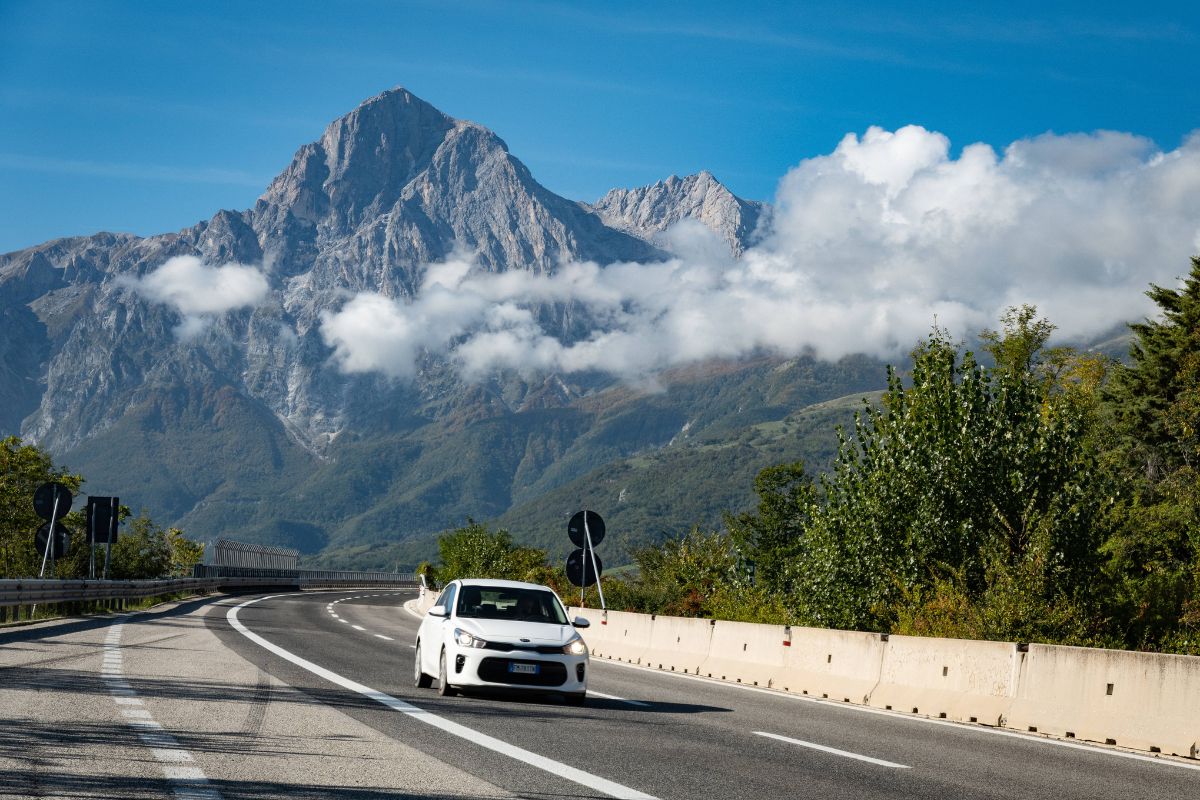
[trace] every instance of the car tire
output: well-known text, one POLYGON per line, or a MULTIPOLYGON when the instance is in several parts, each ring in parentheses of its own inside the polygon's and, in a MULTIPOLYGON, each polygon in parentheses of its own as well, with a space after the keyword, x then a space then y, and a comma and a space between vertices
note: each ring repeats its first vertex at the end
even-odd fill
POLYGON ((573 706, 584 706, 586 699, 586 691, 584 692, 567 694, 564 696, 567 704, 573 706))
POLYGON ((457 694, 457 690, 448 683, 448 672, 446 660, 446 653, 444 649, 442 650, 439 662, 439 677, 438 695, 446 697, 451 697, 457 694))
POLYGON ((414 655, 414 685, 416 688, 427 689, 432 685, 432 676, 426 674, 422 671, 421 664, 422 655, 420 642, 418 640, 414 655))

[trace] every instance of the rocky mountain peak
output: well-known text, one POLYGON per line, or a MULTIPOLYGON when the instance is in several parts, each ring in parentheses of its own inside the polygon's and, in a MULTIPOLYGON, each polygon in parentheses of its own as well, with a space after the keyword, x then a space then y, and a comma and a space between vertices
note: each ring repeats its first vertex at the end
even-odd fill
POLYGON ((607 224, 651 240, 658 234, 680 221, 689 218, 697 220, 727 240, 734 255, 740 255, 752 242, 754 233, 765 208, 764 204, 737 197, 710 172, 706 170, 682 178, 674 175, 646 187, 611 190, 592 206, 607 224))
POLYGON ((371 212, 390 207, 398 199, 400 190, 426 166, 457 122, 403 88, 396 88, 367 99, 354 110, 330 123, 319 140, 301 147, 288 167, 271 184, 260 198, 260 204, 289 212, 299 220, 316 224, 332 213, 354 223, 371 212))
POLYGON ((254 227, 272 259, 293 275, 297 265, 322 267, 323 255, 336 255, 332 273, 362 288, 385 288, 402 294, 412 290, 418 266, 445 257, 458 246, 476 254, 482 266, 496 271, 514 268, 545 270, 571 259, 613 260, 656 257, 657 251, 640 239, 607 227, 596 214, 543 188, 496 134, 478 124, 450 117, 400 87, 371 98, 329 125, 320 139, 300 148, 288 168, 273 181, 254 209, 254 227), (393 283, 379 287, 378 275, 393 283), (352 253, 355 264, 340 264, 352 253))

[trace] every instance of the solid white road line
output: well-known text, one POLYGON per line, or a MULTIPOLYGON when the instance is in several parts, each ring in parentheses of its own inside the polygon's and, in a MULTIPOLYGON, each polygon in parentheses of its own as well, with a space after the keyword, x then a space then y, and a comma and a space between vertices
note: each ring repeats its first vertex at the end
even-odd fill
POLYGON ((249 630, 238 618, 239 610, 251 604, 280 597, 277 595, 252 599, 230 609, 226 614, 230 625, 241 634, 270 652, 330 682, 374 700, 383 705, 468 742, 496 752, 609 796, 626 800, 657 800, 652 796, 513 745, 437 715, 344 677, 284 649, 249 630))
POLYGON ((643 702, 639 701, 631 700, 613 695, 602 693, 589 688, 587 691, 589 696, 594 696, 606 699, 613 700, 639 707, 651 707, 650 703, 643 702))
POLYGON ((814 743, 762 731, 754 731, 756 735, 766 737, 827 753, 870 763, 884 767, 900 769, 911 769, 909 766, 883 760, 814 743))
POLYGON ((1093 745, 1055 739, 987 726, 954 722, 946 720, 911 715, 899 712, 785 692, 778 690, 727 682, 690 674, 660 670, 643 665, 638 665, 612 660, 591 658, 590 664, 608 665, 644 671, 667 677, 710 683, 737 690, 760 693, 796 701, 819 704, 824 707, 852 712, 872 714, 909 722, 942 726, 959 732, 992 735, 1013 738, 1027 743, 1049 745, 1079 750, 1095 755, 1110 756, 1142 761, 1164 766, 1200 771, 1200 766, 1160 756, 1147 755, 1093 745))

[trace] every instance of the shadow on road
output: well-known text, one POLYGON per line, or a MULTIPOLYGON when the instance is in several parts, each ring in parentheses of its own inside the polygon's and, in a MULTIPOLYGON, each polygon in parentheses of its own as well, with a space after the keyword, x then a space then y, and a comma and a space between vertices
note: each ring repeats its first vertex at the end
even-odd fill
MULTIPOLYGON (((173 784, 163 778, 142 778, 111 776, 90 776, 66 774, 48 775, 31 768, 8 771, 0 774, 0 798, 55 797, 137 798, 183 796, 175 794, 181 784, 173 784)), ((455 798, 466 800, 497 796, 456 793, 427 792, 415 793, 402 791, 345 786, 315 786, 299 783, 212 780, 207 783, 187 785, 193 795, 204 789, 217 791, 224 800, 262 800, 284 798, 291 800, 448 800, 455 798)), ((521 794, 526 798, 554 797, 559 795, 521 794)))
POLYGON ((9 628, 0 628, 0 648, 13 644, 42 641, 48 639, 107 627, 119 621, 130 621, 159 620, 186 615, 195 609, 218 600, 228 595, 211 595, 183 601, 169 608, 153 609, 123 613, 108 613, 79 618, 68 618, 9 628))

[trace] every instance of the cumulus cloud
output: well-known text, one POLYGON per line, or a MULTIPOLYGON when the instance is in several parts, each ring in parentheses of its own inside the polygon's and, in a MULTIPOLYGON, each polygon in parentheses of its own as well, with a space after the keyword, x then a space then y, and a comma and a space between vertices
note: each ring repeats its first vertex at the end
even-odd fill
POLYGON ((731 358, 758 351, 792 354, 811 349, 828 359, 859 352, 892 358, 905 352, 936 323, 963 337, 994 324, 1007 306, 1031 302, 1057 325, 1063 338, 1087 338, 1154 311, 1144 292, 1150 282, 1172 283, 1200 245, 1200 134, 1170 152, 1159 152, 1149 140, 1124 133, 1045 135, 1013 143, 999 153, 985 143, 968 145, 955 157, 946 136, 914 125, 892 132, 872 127, 862 137, 849 133, 830 154, 803 161, 781 179, 769 228, 758 245, 733 260, 725 243, 698 223, 687 221, 668 231, 664 241, 676 257, 660 263, 567 264, 551 274, 481 272, 463 255, 429 267, 416 297, 403 301, 365 292, 322 318, 322 332, 342 370, 410 376, 420 352, 449 355, 469 379, 503 367, 528 372, 600 370, 626 377, 644 377, 665 367, 716 357, 731 358), (593 325, 591 335, 566 342, 541 326, 536 310, 546 304, 566 304, 593 325))
POLYGON ((186 255, 173 257, 144 277, 122 279, 121 283, 149 300, 174 307, 184 317, 175 332, 182 339, 190 339, 201 333, 216 316, 238 308, 256 305, 264 299, 269 289, 269 284, 262 271, 252 266, 233 263, 216 266, 205 264, 196 256, 186 255))

